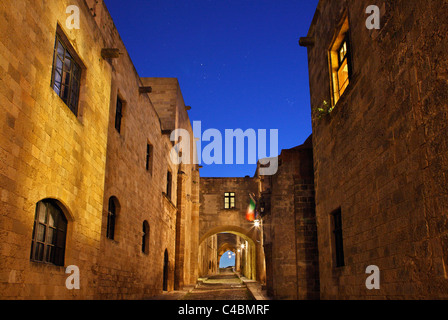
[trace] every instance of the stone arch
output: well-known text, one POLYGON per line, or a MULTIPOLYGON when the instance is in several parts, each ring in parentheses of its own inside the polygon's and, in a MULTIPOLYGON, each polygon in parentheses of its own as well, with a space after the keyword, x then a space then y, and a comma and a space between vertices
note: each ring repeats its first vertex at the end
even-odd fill
POLYGON ((52 201, 58 205, 64 214, 66 219, 70 222, 76 221, 75 220, 75 218, 69 207, 64 201, 57 197, 56 197, 51 196, 47 197, 40 199, 33 204, 33 213, 38 202, 47 200, 48 201, 52 201))
POLYGON ((222 225, 224 226, 219 226, 212 228, 203 234, 199 241, 199 245, 206 239, 211 236, 215 234, 227 232, 228 233, 232 233, 240 236, 247 241, 249 240, 256 244, 257 242, 256 234, 255 230, 251 229, 246 229, 239 226, 231 225, 222 225))
POLYGON ((49 263, 59 266, 64 266, 66 255, 67 242, 70 218, 69 212, 66 206, 56 199, 52 198, 45 198, 38 201, 35 205, 35 213, 33 227, 30 258, 33 261, 49 263), (52 230, 51 236, 46 235, 52 230))
POLYGON ((259 252, 260 242, 257 238, 257 234, 256 230, 252 228, 248 229, 239 226, 231 225, 223 225, 221 226, 213 227, 203 234, 199 242, 200 245, 208 238, 217 234, 222 233, 231 233, 236 235, 248 243, 248 247, 244 249, 246 250, 241 249, 244 253, 244 258, 241 258, 245 261, 244 265, 245 271, 243 272, 245 276, 251 279, 257 279, 258 262, 257 260, 261 258, 257 252, 259 252))

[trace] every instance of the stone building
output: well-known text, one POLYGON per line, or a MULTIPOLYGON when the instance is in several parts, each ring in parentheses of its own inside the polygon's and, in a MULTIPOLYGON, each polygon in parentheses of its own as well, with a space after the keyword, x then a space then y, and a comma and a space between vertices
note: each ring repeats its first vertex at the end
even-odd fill
POLYGON ((175 142, 170 139, 171 129, 180 128, 193 132, 177 79, 140 78, 102 1, 77 0, 44 2, 6 1, 0 7, 0 102, 1 113, 0 158, 0 228, 2 241, 0 247, 0 297, 5 298, 50 299, 139 299, 196 282, 198 254, 199 174, 197 165, 187 164, 175 165, 169 156, 175 142), (67 290, 65 268, 70 265, 78 266, 80 276, 80 289, 67 290), (69 15, 66 11, 71 4, 79 8, 80 28, 71 28, 65 23, 69 15))
MULTIPOLYGON (((265 281, 265 274, 264 255, 261 240, 262 235, 259 229, 253 227, 253 223, 246 220, 246 212, 250 202, 250 194, 253 194, 255 198, 258 194, 259 183, 257 177, 231 178, 207 178, 201 177, 200 182, 200 195, 199 200, 200 204, 199 215, 199 240, 201 255, 199 259, 205 267, 205 261, 219 262, 220 253, 217 238, 226 233, 234 234, 237 237, 229 248, 236 251, 236 261, 238 261, 237 271, 248 278, 261 281, 265 281), (205 248, 211 248, 209 238, 216 237, 212 251, 205 248)), ((213 270, 217 270, 217 266, 212 263, 210 266, 211 270, 200 268, 201 275, 205 275, 213 270)), ((221 241, 219 247, 225 243, 221 241)))
POLYGON ((287 150, 282 150, 278 158, 278 170, 276 174, 271 176, 259 176, 260 192, 257 209, 262 217, 264 239, 263 243, 266 260, 266 281, 267 293, 276 299, 319 299, 319 274, 317 240, 317 231, 315 215, 312 142, 310 137, 303 145, 287 150))
POLYGON ((283 150, 278 158, 278 172, 271 176, 261 176, 258 168, 253 177, 237 178, 201 178, 200 189, 200 233, 201 237, 200 274, 205 275, 215 272, 214 261, 219 261, 219 257, 228 250, 236 253, 236 271, 250 279, 256 279, 265 285, 268 294, 275 299, 319 299, 319 274, 317 240, 317 229, 315 215, 312 143, 311 136, 303 145, 287 150, 283 150), (247 221, 246 215, 250 201, 250 193, 257 204, 255 208, 256 216, 254 221, 247 221), (229 233, 235 235, 234 240, 228 237, 229 233))
POLYGON ((92 270, 97 268, 101 237, 101 227, 109 114, 109 95, 112 83, 112 69, 110 64, 101 57, 101 51, 107 44, 85 4, 80 1, 75 1, 82 10, 81 21, 83 28, 70 30, 65 29, 65 9, 74 1, 54 1, 50 7, 43 2, 29 1, 4 1, 0 7, 0 62, 0 110, 1 126, 0 147, 2 155, 0 163, 1 179, 0 227, 1 231, 0 260, 0 295, 4 298, 70 298, 75 295, 90 298, 95 296, 96 278, 92 270), (80 290, 67 291, 65 284, 66 277, 64 265, 77 265, 83 278, 80 290), (61 76, 68 80, 69 67, 73 74, 78 74, 81 85, 79 93, 61 87, 61 76), (50 232, 60 234, 58 243, 45 244, 45 235, 50 232), (62 60, 67 68, 64 73, 60 64, 62 60), (55 77, 56 68, 62 73, 55 77))
POLYGON ((314 172, 320 279, 320 295, 322 299, 395 299, 448 298, 447 266, 448 260, 448 193, 447 123, 448 107, 448 56, 445 38, 448 31, 448 2, 441 0, 407 1, 359 0, 337 1, 321 0, 319 4, 307 36, 299 42, 308 48, 313 134, 314 172), (380 271, 380 290, 366 288, 366 267, 376 265, 380 271), (366 8, 375 4, 379 9, 380 29, 368 29, 365 24, 373 12, 366 14, 366 8))

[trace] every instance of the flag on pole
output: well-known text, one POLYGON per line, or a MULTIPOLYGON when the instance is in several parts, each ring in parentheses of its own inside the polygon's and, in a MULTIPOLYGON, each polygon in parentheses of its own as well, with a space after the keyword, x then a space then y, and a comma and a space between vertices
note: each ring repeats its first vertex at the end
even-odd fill
POLYGON ((250 203, 246 213, 246 220, 251 221, 251 222, 255 220, 255 200, 253 198, 251 194, 249 194, 250 198, 250 203))

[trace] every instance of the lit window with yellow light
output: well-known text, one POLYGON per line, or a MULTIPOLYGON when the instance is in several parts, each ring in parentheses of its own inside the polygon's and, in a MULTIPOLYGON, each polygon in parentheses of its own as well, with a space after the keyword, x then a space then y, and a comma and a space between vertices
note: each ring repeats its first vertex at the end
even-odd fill
POLYGON ((352 65, 351 64, 351 57, 349 35, 348 19, 346 17, 331 47, 329 54, 329 60, 331 71, 332 94, 333 102, 333 106, 335 106, 347 88, 350 82, 352 65))

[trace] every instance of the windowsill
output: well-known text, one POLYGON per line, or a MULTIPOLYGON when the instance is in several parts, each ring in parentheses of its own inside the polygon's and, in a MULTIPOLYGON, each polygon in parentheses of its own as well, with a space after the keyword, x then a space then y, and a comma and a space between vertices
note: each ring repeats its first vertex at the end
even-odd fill
POLYGON ((62 266, 56 265, 52 263, 41 261, 33 260, 29 260, 31 263, 31 265, 36 267, 43 268, 51 268, 65 270, 65 266, 62 266))
POLYGON ((107 236, 106 238, 109 242, 114 244, 116 245, 120 244, 119 243, 117 240, 108 238, 107 236))
POLYGON ((347 87, 346 89, 337 102, 333 107, 333 111, 330 114, 331 118, 332 118, 338 115, 341 111, 341 109, 344 109, 344 106, 347 102, 352 92, 356 86, 359 78, 358 74, 354 74, 350 80, 350 82, 347 87))
POLYGON ((340 277, 343 273, 345 269, 346 266, 344 265, 345 266, 341 266, 337 267, 335 265, 332 269, 332 273, 334 277, 340 277))

